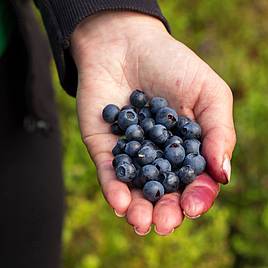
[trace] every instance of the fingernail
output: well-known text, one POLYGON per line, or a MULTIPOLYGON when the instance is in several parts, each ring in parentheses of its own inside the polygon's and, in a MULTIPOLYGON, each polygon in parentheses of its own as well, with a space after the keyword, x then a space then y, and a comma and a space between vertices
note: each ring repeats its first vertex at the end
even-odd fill
POLYGON ((122 218, 123 216, 124 218, 126 214, 122 214, 118 213, 114 208, 114 212, 116 216, 122 218))
POLYGON ((148 230, 148 231, 144 233, 145 232, 140 232, 138 228, 135 226, 133 228, 136 234, 138 234, 140 236, 145 236, 150 233, 151 229, 151 225, 148 230))
POLYGON ((200 214, 195 216, 191 216, 187 215, 187 214, 184 210, 183 213, 188 219, 192 219, 193 220, 198 218, 202 215, 200 214))
POLYGON ((154 226, 154 230, 157 234, 161 236, 165 236, 169 235, 173 233, 175 229, 174 228, 168 233, 162 233, 158 231, 156 226, 154 226))
POLYGON ((222 167, 225 175, 228 181, 229 182, 230 182, 231 176, 231 165, 230 160, 227 154, 226 156, 225 154, 222 167))

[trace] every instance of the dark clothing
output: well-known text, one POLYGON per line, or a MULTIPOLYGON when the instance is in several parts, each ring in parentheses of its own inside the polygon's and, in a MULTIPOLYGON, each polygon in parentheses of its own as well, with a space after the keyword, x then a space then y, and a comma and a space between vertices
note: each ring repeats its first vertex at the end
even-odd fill
MULTIPOLYGON (((24 0, 9 0, 9 8, 15 20, 10 44, 0 62, 0 114, 1 118, 0 139, 0 207, 1 214, 0 227, 1 246, 0 251, 0 266, 7 268, 59 268, 60 256, 61 231, 63 218, 63 185, 61 165, 61 153, 58 123, 49 69, 49 54, 48 44, 43 35, 39 32, 38 25, 33 14, 30 1, 24 0)), ((150 0, 35 0, 42 14, 46 26, 62 84, 67 92, 72 96, 76 96, 77 76, 77 71, 69 52, 69 39, 77 24, 84 18, 100 11, 111 10, 126 10, 142 12, 159 18, 167 25, 155 1, 150 0)))
POLYGON ((61 234, 63 215, 63 183, 61 171, 61 155, 59 134, 50 76, 48 67, 49 59, 48 54, 42 51, 42 56, 36 53, 35 63, 31 62, 31 58, 26 51, 25 44, 15 31, 9 47, 0 61, 0 113, 1 117, 0 140, 0 209, 1 213, 0 228, 0 266, 7 268, 54 268, 59 267, 60 257, 61 234), (41 107, 36 110, 30 103, 29 97, 37 86, 42 92, 37 101, 41 107), (29 73, 31 63, 41 72, 36 78, 34 73, 29 73), (46 121, 36 117, 39 112, 46 121), (50 125, 49 131, 44 127, 48 121, 50 125), (37 59, 41 60, 37 64, 37 59))

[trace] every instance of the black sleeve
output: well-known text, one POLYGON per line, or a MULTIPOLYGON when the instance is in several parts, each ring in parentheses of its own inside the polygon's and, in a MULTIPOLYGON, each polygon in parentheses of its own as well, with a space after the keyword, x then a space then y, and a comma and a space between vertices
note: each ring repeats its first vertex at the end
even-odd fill
POLYGON ((77 71, 75 65, 68 49, 70 44, 69 39, 77 24, 81 22, 84 18, 102 11, 135 11, 153 16, 161 20, 169 30, 168 24, 161 12, 156 0, 35 0, 36 3, 42 15, 43 19, 50 41, 57 67, 61 83, 63 87, 70 95, 74 96, 76 95, 77 81, 77 71))

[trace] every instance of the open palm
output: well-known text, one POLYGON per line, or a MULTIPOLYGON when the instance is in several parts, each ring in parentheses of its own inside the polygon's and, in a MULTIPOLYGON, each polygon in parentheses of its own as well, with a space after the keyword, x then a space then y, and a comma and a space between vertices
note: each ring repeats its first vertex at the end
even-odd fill
POLYGON ((204 62, 188 48, 171 37, 160 22, 153 18, 141 15, 124 13, 120 15, 112 13, 100 16, 79 26, 75 38, 88 35, 88 39, 84 37, 79 46, 73 45, 73 54, 79 71, 79 84, 77 98, 77 106, 82 137, 97 168, 98 176, 105 198, 118 215, 126 215, 128 222, 134 226, 136 232, 142 235, 147 233, 150 228, 151 224, 155 224, 157 233, 165 235, 173 231, 183 220, 184 214, 190 218, 196 218, 210 208, 219 191, 219 186, 218 182, 227 183, 230 176, 230 168, 229 163, 235 143, 235 135, 232 117, 232 93, 224 81, 204 62), (202 174, 191 184, 187 187, 181 196, 177 193, 166 194, 154 206, 148 201, 144 199, 140 190, 135 189, 131 190, 123 183, 116 179, 112 164, 113 156, 111 152, 118 138, 111 133, 109 125, 104 122, 101 115, 104 107, 108 104, 112 103, 121 107, 128 103, 131 92, 137 88, 143 90, 149 97, 156 96, 164 97, 169 101, 169 105, 181 115, 185 115, 197 121, 201 125, 203 133, 202 153, 207 161, 207 173, 202 174), (125 19, 125 28, 121 23, 125 19), (131 16, 136 18, 131 23, 131 16), (120 28, 115 32, 115 26, 120 28), (121 35, 122 30, 126 32, 121 35))

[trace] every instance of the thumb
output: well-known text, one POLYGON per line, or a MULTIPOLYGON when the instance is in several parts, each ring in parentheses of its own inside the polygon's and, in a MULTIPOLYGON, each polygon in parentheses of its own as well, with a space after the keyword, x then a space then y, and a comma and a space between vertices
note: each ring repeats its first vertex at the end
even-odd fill
POLYGON ((207 161, 207 171, 215 180, 226 185, 230 181, 231 171, 231 166, 230 162, 236 141, 236 137, 233 120, 233 97, 230 89, 223 80, 216 79, 215 78, 209 81, 216 81, 214 85, 206 83, 200 93, 199 102, 196 106, 194 112, 197 120, 202 127, 203 133, 202 153, 207 161))

